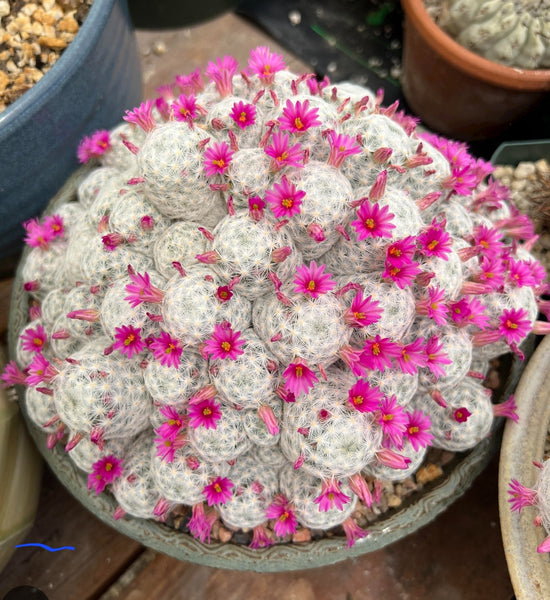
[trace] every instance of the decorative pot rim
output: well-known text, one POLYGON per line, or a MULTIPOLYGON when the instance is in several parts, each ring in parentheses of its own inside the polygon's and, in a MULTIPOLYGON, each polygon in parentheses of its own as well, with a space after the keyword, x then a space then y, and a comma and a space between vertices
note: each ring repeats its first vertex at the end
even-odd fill
MULTIPOLYGON (((19 98, 0 113, 0 141, 8 137, 19 125, 21 121, 38 112, 47 99, 56 93, 60 84, 71 78, 72 74, 81 67, 81 61, 77 58, 87 56, 101 35, 115 4, 121 0, 95 0, 74 39, 67 47, 48 72, 19 98)), ((128 0, 123 0, 125 4, 128 0)))
POLYGON ((424 0, 401 0, 402 6, 406 16, 434 52, 442 57, 457 69, 471 76, 496 86, 514 90, 545 91, 550 89, 550 69, 524 69, 508 66, 491 61, 467 49, 452 38, 439 27, 430 16, 424 4, 424 0))

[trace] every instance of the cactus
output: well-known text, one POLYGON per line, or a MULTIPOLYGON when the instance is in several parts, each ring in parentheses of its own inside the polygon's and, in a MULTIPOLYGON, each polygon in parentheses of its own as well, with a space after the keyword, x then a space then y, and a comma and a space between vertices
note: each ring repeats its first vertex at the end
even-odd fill
POLYGON ((204 75, 178 76, 169 93, 126 112, 125 122, 109 132, 111 144, 97 149, 92 137, 83 139, 78 155, 90 164, 73 201, 60 206, 57 214, 25 222, 28 250, 21 273, 29 301, 29 321, 20 333, 16 357, 1 376, 5 384, 24 384, 29 417, 46 433, 50 447, 61 441, 79 468, 89 473, 90 493, 112 492, 120 506, 115 515, 163 520, 178 503, 191 507, 190 533, 206 543, 217 518, 230 529, 252 530, 252 548, 289 540, 300 525, 318 530, 342 527, 350 545, 366 534, 352 518, 357 504, 375 502, 382 481, 399 481, 416 473, 430 445, 463 452, 486 438, 496 414, 514 417, 513 399, 494 406, 481 382, 491 358, 509 350, 522 356, 521 344, 529 332, 546 333, 549 326, 537 321, 537 302, 546 285, 540 265, 530 256, 533 229, 489 178, 492 166, 471 156, 464 145, 416 131, 416 121, 357 84, 332 85, 286 71, 282 58, 263 47, 252 51, 249 67, 238 76, 236 61, 229 56, 210 63, 204 75))

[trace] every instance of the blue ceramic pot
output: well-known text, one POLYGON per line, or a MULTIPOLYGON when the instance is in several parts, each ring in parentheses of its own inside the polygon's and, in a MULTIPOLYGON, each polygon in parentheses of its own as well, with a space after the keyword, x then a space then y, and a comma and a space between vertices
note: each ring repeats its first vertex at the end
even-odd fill
POLYGON ((120 122, 125 109, 132 108, 141 101, 142 93, 141 63, 134 31, 128 12, 127 0, 95 0, 78 34, 51 69, 40 81, 0 114, 0 269, 5 273, 8 266, 21 249, 24 233, 22 222, 40 213, 67 178, 78 166, 76 155, 77 146, 82 137, 98 129, 109 129, 120 122))

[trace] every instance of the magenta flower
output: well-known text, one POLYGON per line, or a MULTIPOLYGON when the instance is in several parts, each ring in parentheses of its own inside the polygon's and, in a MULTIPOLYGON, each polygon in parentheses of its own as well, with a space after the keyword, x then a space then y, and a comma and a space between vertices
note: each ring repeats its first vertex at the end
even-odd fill
POLYGON ((239 101, 234 103, 229 115, 230 117, 241 130, 254 124, 256 117, 256 107, 252 104, 239 101))
POLYGON ((64 235, 65 231, 63 218, 59 215, 49 215, 44 218, 43 225, 44 229, 47 231, 49 230, 53 238, 57 237, 61 237, 64 235))
POLYGON ((268 547, 274 544, 274 541, 270 537, 264 525, 258 525, 253 528, 253 537, 249 547, 253 549, 256 549, 264 547, 268 547))
POLYGON ((272 158, 272 166, 275 171, 287 166, 299 168, 303 167, 303 152, 301 149, 301 144, 297 143, 290 147, 288 134, 280 132, 274 132, 272 139, 272 143, 264 148, 265 153, 272 158))
POLYGON ((228 170, 233 154, 226 142, 213 142, 206 150, 204 153, 204 161, 203 159, 204 170, 207 176, 210 177, 218 174, 223 175, 228 170))
POLYGON ((395 396, 383 398, 380 404, 380 417, 378 421, 382 429, 385 440, 390 444, 398 448, 402 447, 403 436, 405 432, 408 419, 404 409, 399 405, 395 396))
POLYGON ((418 251, 425 256, 431 257, 432 256, 440 258, 444 260, 448 260, 448 255, 451 251, 452 244, 450 235, 444 228, 444 224, 439 223, 433 218, 431 225, 425 228, 417 237, 417 241, 419 245, 418 251))
POLYGON ((427 357, 425 351, 424 338, 417 338, 414 342, 402 346, 399 354, 395 358, 398 367, 405 373, 413 375, 417 373, 417 369, 423 367, 427 366, 427 357))
POLYGON ((266 190, 265 199, 269 204, 273 213, 276 218, 287 218, 300 213, 300 206, 306 194, 305 192, 297 189, 294 184, 290 182, 284 174, 280 183, 275 183, 272 190, 266 190))
POLYGON ((181 433, 172 438, 160 436, 155 438, 154 440, 156 447, 156 456, 160 458, 162 461, 171 463, 174 459, 175 453, 178 449, 186 445, 187 441, 186 437, 181 433))
POLYGON ((246 341, 240 337, 240 331, 234 332, 228 322, 220 324, 215 324, 214 331, 211 337, 206 341, 205 348, 205 352, 212 355, 212 359, 224 359, 229 358, 235 361, 238 356, 243 354, 241 347, 246 341))
POLYGON ((152 131, 157 126, 153 116, 153 100, 147 100, 132 110, 126 110, 125 116, 123 116, 123 120, 133 124, 137 125, 146 132, 152 131))
POLYGON ((343 344, 338 351, 338 357, 349 367, 353 374, 357 377, 364 375, 367 369, 363 363, 362 356, 362 350, 355 348, 348 344, 343 344))
POLYGON ((302 265, 296 268, 297 274, 293 281, 296 285, 294 289, 294 293, 302 293, 316 299, 321 295, 330 291, 336 286, 336 282, 331 279, 331 273, 324 273, 325 265, 317 265, 315 261, 311 261, 309 267, 302 265))
POLYGON ((115 342, 113 346, 113 350, 119 350, 124 355, 131 359, 134 354, 139 354, 146 346, 140 335, 142 329, 133 327, 132 325, 123 325, 123 326, 115 328, 115 342))
POLYGON ((312 386, 319 381, 318 379, 313 371, 303 363, 299 362, 296 363, 291 363, 283 373, 283 376, 285 380, 285 389, 297 396, 303 392, 303 393, 307 394, 312 386))
POLYGON ((204 82, 202 79, 201 73, 199 67, 196 70, 188 75, 175 75, 175 83, 179 88, 182 93, 187 94, 194 93, 198 93, 204 89, 204 82))
POLYGON ((34 328, 28 328, 20 335, 22 342, 21 347, 23 351, 34 353, 42 351, 47 341, 47 334, 44 328, 40 323, 34 328))
POLYGON ((214 400, 206 399, 189 405, 188 408, 189 424, 191 427, 196 428, 203 426, 208 429, 217 429, 217 421, 223 417, 219 405, 214 400))
POLYGON ((88 489, 90 490, 94 489, 97 495, 99 494, 105 489, 106 485, 111 483, 117 478, 121 476, 123 471, 122 460, 112 455, 103 457, 92 465, 92 471, 88 477, 88 489))
POLYGON ((41 383, 48 383, 52 381, 58 373, 58 372, 41 353, 36 353, 28 369, 28 374, 25 380, 26 384, 30 386, 35 386, 41 383))
POLYGON ((401 353, 401 349, 399 345, 388 338, 381 338, 378 334, 374 338, 368 339, 364 343, 361 359, 362 364, 368 369, 383 371, 387 368, 393 368, 392 359, 398 357, 401 353))
POLYGON ((159 411, 166 419, 156 431, 163 439, 167 439, 174 440, 178 435, 187 422, 187 418, 181 415, 171 406, 164 406, 159 411))
POLYGON ((396 241, 388 246, 386 250, 386 263, 392 266, 401 267, 411 263, 416 249, 416 238, 413 236, 407 236, 407 237, 396 241))
POLYGON ((456 194, 464 196, 469 196, 471 192, 477 185, 477 175, 471 164, 461 167, 453 167, 451 173, 442 184, 442 186, 447 189, 451 189, 456 194))
POLYGON ((471 415, 471 413, 467 408, 463 407, 458 407, 460 408, 455 409, 452 414, 453 418, 456 422, 461 423, 466 422, 471 415))
POLYGON ((378 407, 383 397, 382 393, 378 387, 374 386, 371 387, 367 379, 359 379, 348 391, 348 401, 358 412, 374 412, 378 407))
POLYGON ((537 492, 520 484, 517 480, 513 479, 509 485, 508 493, 511 497, 507 500, 511 505, 511 510, 520 513, 523 508, 537 504, 537 492))
POLYGON ((161 332, 160 336, 152 339, 148 346, 153 353, 154 357, 164 366, 178 368, 180 363, 180 358, 183 350, 182 346, 178 339, 172 338, 167 332, 161 332))
POLYGON ((527 261, 521 260, 515 260, 511 257, 508 261, 508 265, 507 282, 513 286, 522 287, 534 287, 538 284, 533 276, 531 266, 527 261))
POLYGON ((124 298, 134 308, 144 302, 161 303, 164 297, 164 292, 152 285, 150 279, 149 275, 146 271, 143 274, 130 272, 129 275, 133 283, 126 285, 125 289, 130 294, 124 298))
POLYGON ((530 330, 531 326, 531 322, 528 317, 528 311, 522 308, 517 309, 511 308, 513 309, 504 309, 501 316, 499 318, 500 323, 499 330, 500 334, 504 336, 509 344, 515 343, 516 344, 522 341, 526 337, 530 330))
POLYGON ((188 95, 182 94, 171 104, 173 110, 174 118, 179 121, 186 121, 194 119, 198 116, 198 111, 196 99, 193 94, 188 95))
POLYGON ((95 158, 99 158, 101 156, 111 148, 110 135, 108 130, 98 130, 88 137, 82 139, 77 149, 77 156, 80 163, 86 163, 95 158))
POLYGON ((434 320, 437 325, 442 326, 447 322, 447 318, 449 313, 449 309, 445 302, 444 290, 443 290, 438 287, 429 286, 427 290, 427 295, 416 303, 416 310, 417 314, 426 316, 434 320))
POLYGON ((208 505, 212 506, 216 504, 225 504, 232 496, 232 488, 235 486, 229 478, 217 476, 216 478, 203 488, 203 494, 206 498, 208 505))
POLYGON ((519 240, 529 240, 535 235, 533 222, 531 220, 526 214, 520 214, 516 209, 509 218, 500 220, 495 223, 495 227, 499 228, 504 235, 519 240))
POLYGON ((343 493, 340 489, 338 483, 334 480, 323 480, 321 493, 318 497, 314 499, 314 503, 319 504, 319 510, 325 512, 335 507, 339 510, 342 510, 344 505, 348 503, 350 499, 350 497, 343 493))
POLYGON ((271 52, 269 48, 265 46, 260 46, 250 51, 250 57, 248 63, 248 67, 250 71, 258 76, 263 85, 271 85, 274 80, 275 73, 285 69, 286 67, 282 55, 271 52))
POLYGON ((329 156, 327 160, 328 164, 336 168, 340 168, 345 158, 349 156, 361 153, 362 149, 361 145, 357 142, 357 138, 341 134, 337 134, 333 129, 328 132, 328 140, 330 148, 329 156))
POLYGON ((210 543, 211 531, 213 525, 217 518, 216 514, 213 512, 206 514, 203 503, 201 502, 192 506, 192 516, 188 524, 189 530, 195 539, 197 539, 203 544, 206 542, 210 543))
POLYGON ((6 365, 2 374, 0 377, 3 383, 3 387, 8 387, 14 385, 25 385, 27 375, 22 371, 18 368, 17 364, 14 360, 10 360, 6 365))
POLYGON ((294 103, 288 99, 283 110, 282 116, 278 119, 279 125, 281 130, 287 130, 298 134, 303 133, 312 127, 319 126, 322 124, 318 117, 318 108, 309 108, 309 100, 297 101, 294 103))
POLYGON ((356 230, 357 236, 357 240, 360 241, 369 238, 383 237, 392 238, 391 230, 396 226, 391 222, 394 216, 389 210, 388 206, 382 207, 377 203, 364 202, 357 210, 357 220, 351 222, 352 227, 356 230))
POLYGON ((437 336, 431 336, 426 343, 425 350, 427 359, 426 366, 435 377, 445 376, 446 373, 444 369, 441 365, 447 365, 452 363, 447 354, 440 349, 443 347, 443 342, 440 342, 437 336))
POLYGON ((31 247, 38 247, 42 249, 46 249, 49 248, 49 244, 54 237, 54 235, 50 228, 48 228, 41 224, 37 218, 33 218, 23 223, 23 226, 26 232, 24 242, 31 247))
POLYGON ((480 269, 473 278, 474 281, 487 284, 492 290, 496 291, 504 285, 504 279, 506 268, 502 259, 496 256, 482 256, 480 263, 480 269))
POLYGON ((401 267, 392 266, 386 262, 385 269, 382 274, 382 277, 394 281, 399 288, 402 289, 412 284, 417 275, 421 274, 422 272, 417 263, 413 263, 407 264, 401 267))
POLYGON ((351 304, 350 308, 345 311, 344 316, 344 320, 348 325, 359 328, 368 326, 379 321, 384 310, 379 306, 379 302, 372 299, 372 296, 368 296, 367 298, 363 298, 363 294, 360 290, 355 296, 351 304))
POLYGON ((407 413, 408 417, 406 426, 405 435, 413 447, 416 452, 421 448, 425 447, 430 444, 433 439, 433 435, 430 433, 431 421, 429 415, 425 414, 418 410, 414 410, 413 413, 407 413))
POLYGON ((355 544, 358 539, 364 538, 368 536, 370 532, 361 528, 353 519, 352 517, 348 517, 342 524, 347 540, 347 549, 351 548, 355 544))
POLYGON ((284 495, 279 493, 274 498, 273 502, 267 507, 265 515, 267 519, 275 519, 273 530, 277 536, 282 537, 293 534, 297 530, 298 522, 295 513, 295 508, 284 495))
POLYGON ((213 62, 208 62, 205 74, 215 85, 218 92, 222 98, 232 95, 233 91, 233 84, 232 79, 238 69, 238 63, 235 58, 229 55, 226 55, 222 58, 217 58, 215 63, 213 62))
POLYGON ((474 226, 473 232, 475 245, 480 247, 483 255, 486 256, 496 256, 500 255, 504 245, 502 241, 502 232, 496 228, 483 225, 474 226))

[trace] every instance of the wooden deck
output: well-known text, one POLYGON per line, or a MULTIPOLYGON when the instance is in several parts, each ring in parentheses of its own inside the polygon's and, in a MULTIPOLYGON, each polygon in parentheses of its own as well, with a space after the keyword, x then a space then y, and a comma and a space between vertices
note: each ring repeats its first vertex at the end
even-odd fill
MULTIPOLYGON (((510 600, 513 595, 500 536, 497 491, 498 455, 465 495, 433 522, 409 537, 379 551, 321 569, 275 574, 262 574, 221 570, 178 561, 148 549, 103 524, 77 502, 46 468, 43 480, 40 506, 35 524, 25 541, 47 544, 53 547, 72 546, 76 549, 51 553, 39 547, 16 549, 10 562, 0 575, 0 599, 17 586, 34 586, 44 592, 50 600, 111 600, 117 598, 129 600, 239 600, 246 598, 266 600, 459 600, 510 600)), ((142 51, 147 98, 159 84, 170 82, 175 74, 188 72, 216 57, 231 53, 244 65, 250 48, 267 44, 288 58, 288 53, 247 22, 231 14, 190 29, 158 32, 138 31, 138 39, 142 51)), ((0 326, 5 331, 11 281, 0 282, 0 326)), ((292 57, 288 62, 293 70, 302 71, 308 67, 292 57)))

